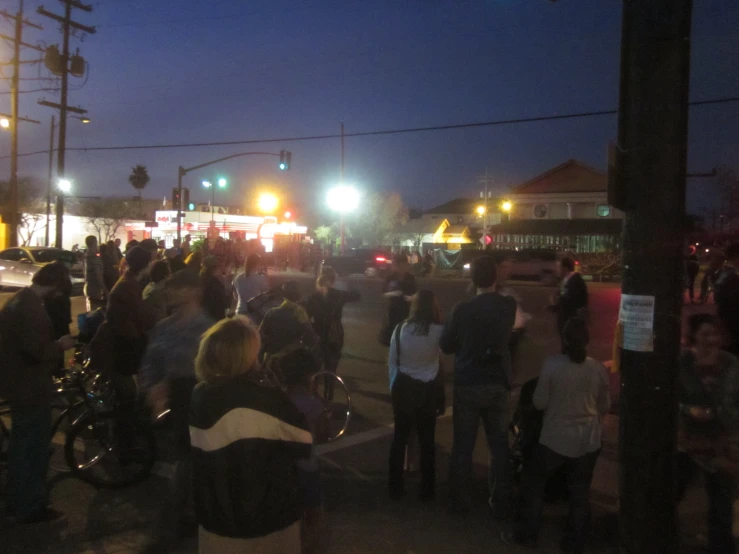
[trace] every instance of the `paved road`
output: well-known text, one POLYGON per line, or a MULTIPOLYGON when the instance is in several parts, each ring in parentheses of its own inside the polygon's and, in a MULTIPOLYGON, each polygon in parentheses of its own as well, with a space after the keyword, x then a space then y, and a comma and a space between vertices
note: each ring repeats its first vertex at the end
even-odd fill
MULTIPOLYGON (((429 552, 507 552, 496 539, 501 525, 489 518, 485 510, 484 466, 488 460, 486 450, 480 440, 475 456, 480 482, 478 501, 479 509, 464 520, 450 519, 443 510, 443 502, 421 507, 415 500, 414 488, 415 476, 410 479, 408 496, 399 503, 390 503, 385 494, 385 476, 392 418, 387 387, 386 349, 376 342, 385 308, 380 281, 358 278, 338 285, 360 289, 363 301, 346 306, 345 318, 347 344, 340 370, 351 391, 355 410, 348 437, 320 449, 325 481, 327 513, 332 533, 329 552, 346 554, 429 552)), ((68 515, 65 521, 32 530, 0 526, 3 546, 0 551, 13 553, 72 552, 138 552, 148 540, 150 529, 166 491, 163 476, 171 469, 165 459, 157 468, 157 474, 144 484, 124 491, 100 491, 63 475, 53 476, 52 503, 68 515)), ((541 311, 555 289, 536 286, 517 286, 526 310, 535 315, 522 348, 515 379, 519 384, 537 374, 543 357, 558 350, 559 344, 551 315, 541 311)), ((590 287, 594 329, 591 352, 596 358, 609 359, 620 294, 617 286, 596 284, 590 287)), ((447 313, 457 301, 466 298, 466 283, 458 280, 429 279, 420 284, 437 292, 442 309, 447 313)), ((449 413, 439 420, 437 434, 439 484, 445 481, 452 435, 451 418, 449 413)), ((298 280, 307 293, 314 283, 309 276, 277 275, 272 278, 276 284, 289 278, 298 280)), ((611 530, 606 524, 599 532, 601 544, 607 544, 611 530)), ((196 552, 195 541, 183 543, 177 551, 196 552)), ((556 536, 558 532, 549 519, 544 536, 556 536)), ((551 516, 557 524, 563 516, 562 509, 556 509, 551 516)), ((74 298, 74 311, 83 310, 82 298, 74 298)), ((0 306, 10 294, 3 292, 0 296, 0 306)))

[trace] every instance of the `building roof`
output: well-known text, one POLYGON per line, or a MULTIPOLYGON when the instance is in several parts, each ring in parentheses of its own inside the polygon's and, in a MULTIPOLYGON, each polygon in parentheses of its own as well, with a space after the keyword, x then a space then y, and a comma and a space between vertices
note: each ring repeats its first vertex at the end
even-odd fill
POLYGON ((473 199, 463 198, 458 198, 424 211, 424 214, 473 214, 476 207, 481 201, 473 199))
POLYGON ((433 220, 411 219, 397 231, 400 234, 432 234, 436 233, 440 226, 443 225, 446 220, 433 220))
POLYGON ((511 194, 537 194, 560 193, 607 192, 607 175, 577 160, 571 159, 566 162, 514 188, 511 194))
POLYGON ((553 219, 549 220, 541 219, 539 220, 513 220, 489 227, 489 233, 502 233, 526 235, 616 235, 622 232, 622 219, 553 219))
POLYGON ((443 233, 445 235, 463 235, 470 230, 467 225, 458 224, 456 225, 451 225, 444 230, 443 233))

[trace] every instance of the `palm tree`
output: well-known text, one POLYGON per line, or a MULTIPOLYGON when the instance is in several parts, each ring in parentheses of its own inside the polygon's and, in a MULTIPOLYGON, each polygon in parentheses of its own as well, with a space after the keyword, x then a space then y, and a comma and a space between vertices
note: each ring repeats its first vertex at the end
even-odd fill
POLYGON ((138 191, 139 199, 141 199, 141 195, 143 190, 147 185, 151 181, 146 166, 139 164, 132 168, 132 172, 128 178, 129 183, 138 191))

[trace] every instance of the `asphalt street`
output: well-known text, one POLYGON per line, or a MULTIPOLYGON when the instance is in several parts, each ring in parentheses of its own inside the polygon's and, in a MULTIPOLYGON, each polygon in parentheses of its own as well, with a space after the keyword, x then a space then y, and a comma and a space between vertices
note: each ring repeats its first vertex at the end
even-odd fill
MULTIPOLYGON (((517 551, 504 546, 496 539, 502 525, 491 518, 485 508, 486 497, 485 472, 488 456, 480 432, 475 455, 476 473, 479 480, 477 509, 466 519, 449 518, 444 510, 443 491, 452 439, 451 411, 439 419, 437 430, 439 500, 431 505, 421 505, 415 501, 415 474, 409 478, 407 498, 392 504, 385 493, 387 459, 392 431, 392 417, 387 380, 387 349, 377 343, 377 338, 386 308, 381 281, 358 277, 338 283, 339 288, 357 288, 362 296, 361 301, 345 308, 346 348, 339 372, 348 385, 353 403, 353 415, 347 435, 334 443, 319 447, 325 483, 327 518, 330 532, 328 552, 354 554, 377 552, 389 553, 458 552, 480 553, 517 551)), ((67 515, 66 520, 29 529, 0 524, 1 551, 12 553, 88 553, 139 552, 150 538, 150 532, 167 492, 165 478, 172 470, 164 455, 153 476, 144 484, 121 491, 98 490, 63 474, 52 475, 52 504, 67 515)), ((521 348, 514 381, 519 385, 537 374, 543 359, 560 349, 553 318, 545 309, 556 289, 531 285, 514 285, 523 300, 524 309, 533 316, 521 348)), ((619 287, 611 284, 591 284, 590 293, 593 334, 590 352, 596 358, 607 361, 611 356, 613 331, 617 316, 620 294, 619 287)), ((455 303, 468 297, 465 280, 435 279, 420 280, 421 287, 432 289, 437 295, 442 309, 446 314, 455 303)), ((274 285, 289 279, 298 280, 306 294, 313 289, 313 279, 308 275, 279 274, 271 276, 274 285)), ((545 536, 556 535, 564 513, 563 508, 556 508, 547 520, 545 536)), ((178 546, 176 551, 197 552, 196 541, 191 540, 178 546)), ((72 310, 79 312, 84 309, 83 298, 75 297, 72 310)), ((602 528, 598 533, 604 537, 612 536, 612 528, 602 528)), ((4 304, 12 293, 0 292, 0 305, 4 304)), ((451 400, 451 379, 447 377, 448 396, 451 400)), ((518 392, 514 389, 512 407, 518 392)))

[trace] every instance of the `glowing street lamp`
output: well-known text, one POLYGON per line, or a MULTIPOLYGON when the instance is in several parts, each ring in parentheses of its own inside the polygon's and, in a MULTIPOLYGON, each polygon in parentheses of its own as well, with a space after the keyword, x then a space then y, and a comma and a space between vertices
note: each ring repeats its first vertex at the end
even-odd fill
POLYGON ((0 127, 4 129, 8 129, 10 126, 10 121, 8 118, 4 117, 3 117, 1 118, 0 119, 0 127))
POLYGON ((358 191, 353 187, 345 185, 340 185, 328 191, 327 201, 328 207, 333 210, 339 212, 340 218, 340 251, 343 255, 345 251, 344 214, 354 211, 358 207, 360 196, 358 191))
POLYGON ((264 193, 259 196, 258 202, 258 207, 261 212, 266 214, 270 214, 274 212, 277 208, 279 204, 278 198, 274 194, 270 193, 264 193))
POLYGON ((70 180, 66 179, 60 179, 57 184, 58 189, 63 193, 67 194, 71 192, 72 188, 72 184, 70 180))
MULTIPOLYGON (((215 197, 215 190, 216 188, 212 182, 208 180, 202 180, 202 186, 207 189, 211 189, 212 196, 211 201, 211 221, 214 222, 215 197)), ((224 189, 228 185, 226 178, 219 178, 217 181, 218 188, 224 189)))
POLYGON ((481 206, 477 206, 476 211, 479 216, 482 217, 485 215, 486 211, 486 210, 485 206, 479 205, 481 206))
POLYGON ((513 206, 511 201, 503 201, 501 205, 501 208, 504 212, 509 213, 512 209, 513 206))

